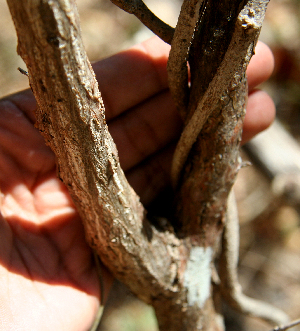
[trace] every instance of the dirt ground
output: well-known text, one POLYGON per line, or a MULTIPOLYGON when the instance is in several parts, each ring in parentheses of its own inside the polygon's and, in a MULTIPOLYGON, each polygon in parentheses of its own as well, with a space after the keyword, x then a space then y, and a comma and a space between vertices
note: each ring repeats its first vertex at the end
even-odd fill
MULTIPOLYGON (((241 170, 236 185, 241 225, 241 241, 239 275, 242 286, 245 292, 250 296, 269 302, 288 313, 292 319, 300 318, 300 224, 299 211, 276 199, 271 192, 270 181, 258 166, 254 165, 241 170)), ((300 134, 300 0, 271 0, 261 35, 261 39, 270 45, 275 55, 276 65, 273 77, 264 87, 273 97, 277 107, 277 114, 298 141, 300 134)), ((147 29, 142 27, 138 20, 112 5, 109 0, 77 0, 81 18, 84 43, 91 62, 99 60, 145 39, 153 35, 147 29)), ((101 331, 157 331, 157 326, 152 309, 130 295, 121 285, 117 284, 101 327, 101 331)), ((17 66, 26 69, 26 67, 16 52, 16 36, 5 0, 0 0, 0 97, 29 87, 27 79, 17 71, 17 66)), ((269 331, 271 326, 256 319, 243 316, 224 306, 227 318, 227 331, 269 331)), ((155 13, 170 24, 175 25, 180 6, 180 0, 151 0, 145 1, 155 13)), ((243 151, 243 158, 248 160, 248 155, 243 151)), ((300 330, 299 326, 290 330, 300 330)))

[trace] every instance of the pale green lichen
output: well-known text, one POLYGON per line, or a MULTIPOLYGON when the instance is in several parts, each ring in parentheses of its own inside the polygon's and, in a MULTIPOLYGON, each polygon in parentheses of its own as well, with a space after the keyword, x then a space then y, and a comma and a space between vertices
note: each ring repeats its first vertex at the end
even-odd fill
POLYGON ((187 265, 184 276, 184 285, 187 290, 187 299, 190 306, 196 305, 201 308, 204 304, 207 299, 210 295, 211 274, 211 270, 210 263, 211 265, 212 255, 213 251, 211 247, 204 248, 202 247, 193 247, 190 252, 190 256, 187 265))

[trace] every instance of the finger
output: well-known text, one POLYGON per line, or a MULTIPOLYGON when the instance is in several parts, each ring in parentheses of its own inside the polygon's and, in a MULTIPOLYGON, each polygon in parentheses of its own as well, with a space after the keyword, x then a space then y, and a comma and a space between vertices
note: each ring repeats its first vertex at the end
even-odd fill
POLYGON ((120 162, 122 167, 125 171, 133 167, 168 144, 172 141, 178 138, 182 128, 182 122, 178 112, 176 111, 175 106, 168 91, 164 91, 129 111, 118 117, 109 123, 109 130, 118 149, 120 162))
POLYGON ((23 171, 35 172, 39 171, 46 172, 50 170, 55 165, 55 160, 50 148, 45 145, 44 140, 37 129, 31 123, 25 113, 21 111, 19 107, 8 99, 4 99, 0 101, 0 143, 1 149, 6 157, 3 156, 2 162, 15 162, 18 166, 23 168, 23 171))
POLYGON ((22 91, 8 96, 1 100, 2 101, 7 101, 13 104, 28 118, 29 122, 34 123, 36 122, 35 111, 37 106, 36 101, 33 94, 31 90, 27 89, 27 90, 22 91))
POLYGON ((158 38, 154 37, 140 44, 135 46, 130 49, 93 64, 94 69, 96 74, 106 110, 106 119, 109 120, 143 101, 168 87, 166 68, 170 47, 158 38))
POLYGON ((255 49, 255 54, 252 58, 250 62, 247 70, 248 84, 249 91, 253 90, 257 86, 267 80, 271 75, 273 71, 274 67, 274 58, 272 53, 269 47, 265 44, 259 41, 255 49))
POLYGON ((246 114, 244 124, 242 139, 242 145, 248 141, 260 132, 264 130, 271 125, 275 117, 275 106, 273 101, 269 95, 265 92, 260 90, 253 90, 249 95, 246 114))

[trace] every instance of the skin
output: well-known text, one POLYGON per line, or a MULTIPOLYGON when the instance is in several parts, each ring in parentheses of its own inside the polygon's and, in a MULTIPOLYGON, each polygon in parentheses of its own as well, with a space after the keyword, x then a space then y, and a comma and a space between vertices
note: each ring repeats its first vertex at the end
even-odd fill
MULTIPOLYGON (((27 90, 0 100, 0 185, 1 189, 0 242, 0 330, 89 330, 99 306, 100 288, 92 253, 85 241, 80 219, 64 185, 56 177, 55 158, 51 150, 46 146, 40 134, 34 127, 34 110, 36 106, 31 91, 27 90)), ((118 147, 121 164, 131 184, 147 206, 169 183, 169 174, 173 149, 180 132, 182 124, 170 97, 167 87, 166 65, 169 47, 157 38, 153 38, 140 45, 94 64, 95 70, 106 107, 106 113, 109 129, 118 147)), ((268 95, 254 88, 269 77, 273 69, 273 56, 266 45, 259 43, 248 70, 249 86, 249 98, 244 129, 243 143, 271 124, 275 113, 274 104, 268 95)), ((113 280, 109 272, 104 270, 104 287, 108 293, 113 280)))

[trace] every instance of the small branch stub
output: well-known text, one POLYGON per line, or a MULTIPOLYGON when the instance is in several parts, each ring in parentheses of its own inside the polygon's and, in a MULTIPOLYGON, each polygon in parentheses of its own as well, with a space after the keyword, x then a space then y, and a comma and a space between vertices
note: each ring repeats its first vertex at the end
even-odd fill
POLYGON ((23 69, 19 67, 17 68, 20 73, 28 77, 29 77, 28 72, 23 69))

